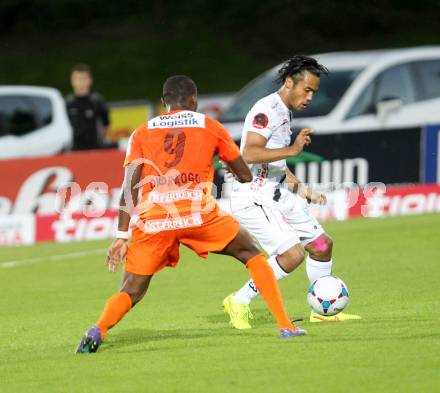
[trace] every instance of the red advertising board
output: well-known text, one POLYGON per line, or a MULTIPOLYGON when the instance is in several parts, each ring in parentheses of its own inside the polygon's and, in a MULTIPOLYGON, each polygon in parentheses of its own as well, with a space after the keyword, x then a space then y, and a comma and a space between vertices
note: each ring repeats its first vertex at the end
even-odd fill
MULTIPOLYGON (((348 210, 349 217, 363 216, 366 217, 376 217, 417 214, 427 213, 440 212, 440 184, 424 184, 420 185, 390 186, 372 187, 357 195, 355 202, 348 210)), ((354 200, 353 196, 349 196, 348 200, 354 200)))
POLYGON ((36 216, 35 225, 35 241, 52 241, 65 242, 85 240, 99 240, 113 237, 116 233, 118 212, 108 210, 98 217, 88 217, 82 214, 41 216, 36 216))
POLYGON ((81 192, 85 192, 88 186, 100 182, 107 185, 107 191, 101 193, 106 195, 101 195, 101 204, 106 204, 105 209, 115 209, 114 200, 118 195, 123 176, 123 167, 124 153, 116 149, 103 150, 68 153, 46 158, 23 159, 0 161, 0 178, 2 182, 0 190, 0 215, 37 213, 39 215, 54 215, 60 207, 56 195, 59 187, 72 182, 77 183, 81 192))

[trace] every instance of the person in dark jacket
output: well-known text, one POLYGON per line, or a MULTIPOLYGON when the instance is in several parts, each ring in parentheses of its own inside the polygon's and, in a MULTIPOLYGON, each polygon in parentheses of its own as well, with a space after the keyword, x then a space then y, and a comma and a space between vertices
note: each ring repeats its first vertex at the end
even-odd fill
POLYGON ((85 64, 77 64, 72 69, 70 79, 73 92, 66 97, 66 105, 67 111, 73 130, 73 145, 72 150, 82 150, 97 149, 104 146, 109 124, 109 111, 105 99, 98 93, 92 90, 93 78, 91 70, 89 66, 85 64))

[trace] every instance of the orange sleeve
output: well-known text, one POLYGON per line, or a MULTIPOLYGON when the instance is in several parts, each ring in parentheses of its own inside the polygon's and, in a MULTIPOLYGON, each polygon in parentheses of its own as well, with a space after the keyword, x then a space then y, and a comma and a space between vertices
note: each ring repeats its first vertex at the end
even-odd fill
POLYGON ((232 161, 240 156, 240 151, 238 147, 235 143, 230 135, 224 126, 218 122, 216 122, 217 128, 217 135, 218 139, 217 144, 218 155, 220 160, 225 161, 232 161))
POLYGON ((140 135, 142 132, 142 128, 137 128, 131 135, 129 139, 124 162, 124 166, 125 166, 140 158, 143 158, 142 147, 140 141, 140 135))

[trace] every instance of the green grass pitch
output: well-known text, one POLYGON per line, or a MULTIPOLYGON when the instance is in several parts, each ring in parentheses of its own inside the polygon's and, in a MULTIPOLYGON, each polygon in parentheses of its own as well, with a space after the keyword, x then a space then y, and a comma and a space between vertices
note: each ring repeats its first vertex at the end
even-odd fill
MULTIPOLYGON (((260 298, 251 305, 255 316, 253 330, 242 332, 231 329, 221 309, 222 299, 247 280, 246 269, 229 258, 213 255, 206 262, 182 247, 182 260, 176 269, 166 269, 153 278, 148 295, 109 334, 107 341, 95 355, 76 355, 74 351, 85 329, 94 323, 101 311, 105 300, 118 289, 120 276, 107 273, 104 263, 105 249, 110 241, 62 244, 44 244, 28 247, 0 248, 0 393, 38 392, 50 393, 75 392, 154 392, 253 392, 440 392, 438 372, 440 368, 440 288, 440 214, 432 215, 379 219, 362 219, 324 224, 335 241, 334 272, 346 281, 351 292, 351 302, 346 311, 361 314, 364 320, 325 324, 302 323, 310 335, 281 342, 273 320, 260 298)), ((291 317, 308 316, 309 310, 306 301, 307 280, 304 265, 280 284, 291 317)))

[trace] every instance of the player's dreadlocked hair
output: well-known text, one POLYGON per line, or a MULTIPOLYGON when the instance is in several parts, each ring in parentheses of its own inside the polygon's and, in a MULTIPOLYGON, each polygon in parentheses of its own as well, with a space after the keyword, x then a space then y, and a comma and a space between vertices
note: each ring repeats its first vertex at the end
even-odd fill
POLYGON ((283 65, 278 71, 278 77, 276 80, 277 83, 284 83, 287 77, 292 77, 295 83, 300 80, 302 75, 304 71, 308 71, 315 75, 319 77, 323 74, 328 75, 329 71, 326 67, 318 63, 316 59, 303 55, 295 55, 286 61, 283 65))
POLYGON ((184 75, 176 75, 168 78, 165 82, 163 86, 163 94, 162 96, 165 102, 171 104, 183 104, 192 96, 197 95, 197 87, 194 81, 190 78, 184 75))

